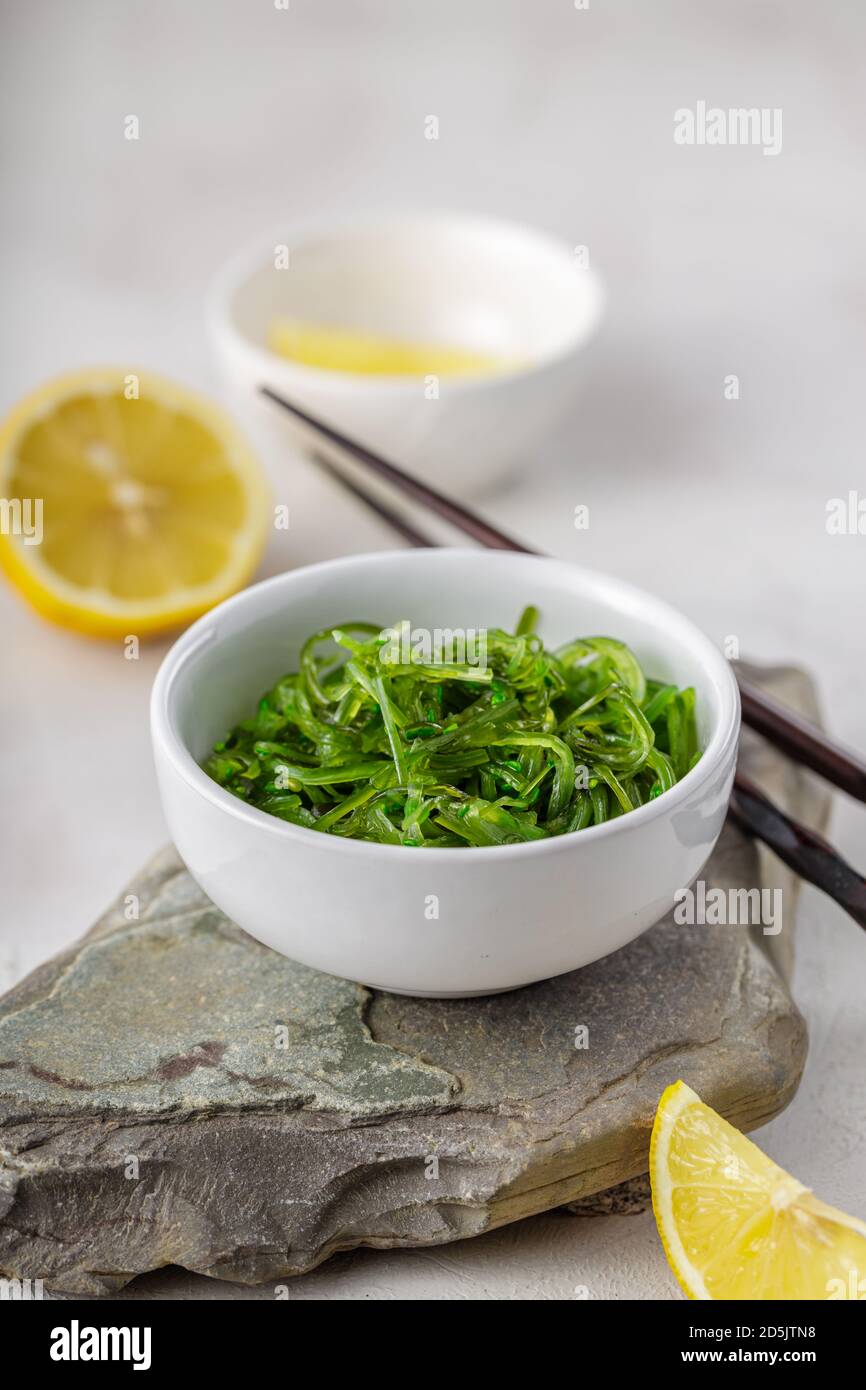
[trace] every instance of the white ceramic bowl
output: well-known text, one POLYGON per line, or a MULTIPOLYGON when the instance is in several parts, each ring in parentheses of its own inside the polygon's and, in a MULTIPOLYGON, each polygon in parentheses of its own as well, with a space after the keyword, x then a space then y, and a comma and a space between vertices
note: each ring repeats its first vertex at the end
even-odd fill
POLYGON ((278 951, 318 969, 396 992, 449 996, 505 990, 580 967, 625 945, 672 908, 675 891, 692 883, 714 847, 725 817, 735 764, 739 723, 738 691, 728 663, 706 637, 674 609, 626 583, 552 559, 501 552, 444 549, 368 554, 305 567, 249 588, 200 619, 173 645, 158 674, 152 696, 152 732, 161 796, 171 835, 194 877, 217 905, 240 926, 278 951), (345 839, 288 824, 239 801, 208 778, 198 764, 229 728, 253 709, 261 693, 295 665, 301 641, 313 631, 350 619, 433 628, 510 627, 530 601, 541 609, 540 633, 550 646, 580 634, 609 634, 629 642, 651 676, 695 687, 703 758, 670 792, 621 818, 571 835, 517 846, 418 850, 345 839))
POLYGON ((454 492, 468 494, 496 481, 519 462, 532 467, 545 433, 574 402, 582 373, 579 358, 603 311, 603 290, 594 270, 582 268, 573 248, 541 232, 497 220, 466 216, 390 216, 279 231, 229 263, 217 277, 208 297, 207 322, 228 394, 279 482, 290 476, 292 453, 308 442, 286 414, 259 396, 258 387, 265 384, 394 461, 454 492), (431 398, 424 380, 327 371, 293 363, 269 351, 266 339, 273 319, 281 315, 416 342, 463 346, 522 361, 518 369, 482 378, 441 378, 438 398, 431 398), (289 268, 276 268, 275 247, 288 247, 289 268))

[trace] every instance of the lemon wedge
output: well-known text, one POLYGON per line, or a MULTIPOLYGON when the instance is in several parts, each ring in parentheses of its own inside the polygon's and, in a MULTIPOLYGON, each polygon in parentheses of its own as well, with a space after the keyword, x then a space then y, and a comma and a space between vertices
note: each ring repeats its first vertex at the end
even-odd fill
POLYGON ((54 379, 20 402, 0 427, 0 565, 19 592, 44 616, 77 631, 104 637, 154 634, 185 624, 242 586, 252 574, 263 549, 269 518, 268 490, 258 464, 232 423, 207 400, 161 377, 118 368, 95 368, 54 379))
POLYGON ((659 1232, 670 1266, 689 1298, 702 1300, 824 1300, 866 1297, 866 1224, 823 1203, 705 1103, 682 1080, 666 1089, 659 1103, 651 1139, 650 1166, 653 1206, 659 1232))

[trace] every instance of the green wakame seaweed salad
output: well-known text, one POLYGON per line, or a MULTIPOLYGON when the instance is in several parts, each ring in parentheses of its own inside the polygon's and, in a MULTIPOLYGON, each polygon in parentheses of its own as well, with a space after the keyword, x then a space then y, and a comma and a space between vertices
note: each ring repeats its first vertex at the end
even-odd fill
MULTIPOLYGON (((206 773, 241 800, 294 824, 341 836, 410 847, 487 846, 518 843, 571 833, 627 813, 672 787, 699 759, 693 691, 647 679, 629 647, 610 637, 577 638, 550 653, 535 632, 539 613, 528 607, 513 634, 497 629, 478 630, 473 661, 445 660, 406 625, 384 630, 368 623, 349 623, 314 634, 302 648, 298 673, 284 676, 260 701, 256 715, 238 725, 204 762, 206 773)), ((446 631, 449 657, 453 654, 454 634, 446 631)))

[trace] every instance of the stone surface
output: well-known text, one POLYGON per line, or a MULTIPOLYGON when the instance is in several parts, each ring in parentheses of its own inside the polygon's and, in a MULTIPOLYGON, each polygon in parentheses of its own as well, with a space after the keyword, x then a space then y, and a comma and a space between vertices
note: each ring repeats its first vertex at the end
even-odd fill
MULTIPOLYGON (((141 1272, 174 1263, 218 1278, 254 1283, 308 1270, 339 1248, 439 1244, 563 1204, 580 1213, 640 1209, 651 1119, 662 1087, 681 1076, 738 1125, 750 1129, 784 1108, 796 1089, 806 1052, 805 1027, 788 991, 796 884, 790 875, 728 826, 704 876, 716 886, 781 886, 786 924, 778 937, 738 927, 681 927, 668 918, 624 950, 579 972, 512 993, 479 1000, 421 1000, 376 993, 287 961, 246 936, 204 899, 171 849, 159 854, 83 941, 27 978, 0 1003, 0 1271, 42 1279, 54 1292, 110 1293, 141 1272), (575 1048, 577 1026, 589 1027, 589 1049, 575 1048)), ((827 800, 811 780, 747 736, 743 753, 751 775, 803 819, 821 825, 827 800)), ((782 697, 814 715, 809 684, 798 673, 779 671, 761 677, 782 697)))

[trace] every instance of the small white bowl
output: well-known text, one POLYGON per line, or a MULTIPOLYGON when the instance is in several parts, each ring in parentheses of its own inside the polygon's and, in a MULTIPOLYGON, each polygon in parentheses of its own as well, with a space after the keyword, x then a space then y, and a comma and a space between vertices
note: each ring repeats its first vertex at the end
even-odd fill
POLYGON ((480 490, 508 473, 518 462, 532 467, 545 434, 578 397, 581 350, 601 319, 604 297, 599 276, 581 265, 574 249, 543 232, 474 215, 389 216, 282 230, 231 261, 218 275, 208 296, 208 328, 232 403, 257 441, 271 470, 285 479, 293 450, 310 444, 284 412, 258 395, 264 384, 404 467, 449 490, 465 494, 480 490), (424 379, 330 371, 293 363, 272 352, 267 344, 270 325, 280 315, 412 342, 466 347, 515 361, 513 369, 484 377, 442 377, 436 398, 424 379), (289 268, 277 268, 277 248, 288 249, 289 268))
POLYGON ((725 817, 735 764, 739 726, 739 693, 728 663, 706 637, 674 609, 626 583, 552 559, 501 552, 443 549, 369 554, 305 567, 249 588, 200 619, 173 645, 156 676, 151 705, 152 734, 161 796, 171 834, 191 873, 214 902, 235 922, 269 946, 314 968, 395 992, 441 996, 474 995, 509 989, 578 968, 625 945, 673 907, 675 891, 692 883, 716 844, 725 817), (414 628, 511 627, 528 602, 541 608, 540 632, 549 646, 579 635, 608 634, 629 642, 651 676, 695 687, 702 758, 672 790, 621 818, 559 838, 510 846, 424 850, 345 839, 295 826, 242 803, 211 780, 198 766, 218 738, 253 709, 260 695, 295 664, 303 638, 330 624, 359 619, 390 625, 409 617, 414 628))

